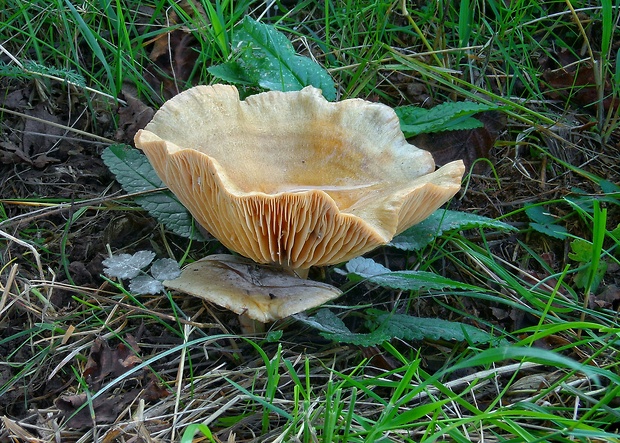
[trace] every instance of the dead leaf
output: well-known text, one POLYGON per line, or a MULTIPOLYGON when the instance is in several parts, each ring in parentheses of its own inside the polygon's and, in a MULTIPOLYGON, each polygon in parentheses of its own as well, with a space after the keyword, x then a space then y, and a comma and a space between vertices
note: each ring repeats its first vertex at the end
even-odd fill
POLYGON ((3 106, 15 110, 23 110, 29 108, 28 99, 29 92, 26 88, 22 88, 13 91, 3 96, 3 106))
POLYGON ((83 375, 91 389, 98 389, 106 378, 115 378, 125 373, 142 361, 138 355, 139 347, 133 336, 127 333, 126 341, 129 346, 121 342, 112 350, 108 344, 107 341, 97 338, 92 347, 83 375))
POLYGON ((617 310, 617 309, 620 304, 620 288, 613 284, 611 284, 604 287, 602 291, 596 295, 591 295, 589 301, 589 307, 592 309, 601 308, 617 310))
MULTIPOLYGON (((106 395, 99 396, 92 401, 92 405, 87 405, 89 399, 86 393, 59 396, 54 402, 56 406, 67 420, 67 426, 76 429, 80 429, 93 426, 93 421, 97 424, 114 422, 123 410, 138 399, 146 401, 155 401, 169 395, 168 391, 157 383, 157 381, 152 375, 144 388, 134 388, 120 394, 106 395), (91 408, 94 413, 94 417, 91 416, 91 408)), ((124 342, 111 349, 107 341, 97 338, 93 344, 83 375, 86 380, 93 395, 104 383, 125 373, 142 361, 138 355, 140 349, 133 335, 127 334, 124 342)), ((143 382, 137 380, 136 384, 143 382)))
MULTIPOLYGON (((38 103, 34 108, 25 110, 24 113, 29 116, 35 117, 36 119, 26 118, 24 126, 21 149, 34 163, 36 156, 47 156, 51 150, 56 148, 58 140, 65 133, 62 129, 45 123, 47 122, 56 123, 61 123, 59 118, 55 115, 50 113, 44 103, 38 103)), ((38 162, 38 167, 43 167, 50 162, 42 160, 38 162)))
POLYGON ((170 99, 180 92, 179 85, 184 85, 189 79, 199 55, 199 45, 197 39, 190 33, 179 29, 168 32, 164 40, 166 51, 160 55, 161 50, 157 49, 154 56, 152 53, 150 57, 159 69, 153 73, 145 77, 154 89, 160 92, 166 100, 170 99))
MULTIPOLYGON (((498 137, 506 126, 506 118, 504 114, 498 111, 486 111, 473 116, 483 123, 483 127, 467 130, 457 130, 432 133, 424 133, 408 139, 409 142, 430 152, 438 166, 442 166, 452 161, 462 159, 468 170, 477 158, 487 158, 498 137)), ((485 169, 485 164, 477 163, 475 172, 479 172, 485 169)))
POLYGON ((430 93, 428 83, 414 80, 407 84, 406 93, 412 104, 413 103, 428 108, 432 107, 434 104, 434 100, 430 93))
POLYGON ((123 97, 128 105, 118 108, 119 125, 115 135, 115 140, 128 144, 133 144, 134 137, 138 130, 143 129, 152 118, 155 112, 152 108, 148 106, 139 99, 136 92, 131 90, 133 88, 123 87, 123 97))
POLYGON ((17 422, 5 416, 2 417, 2 422, 4 426, 9 432, 11 438, 16 438, 19 440, 12 440, 15 441, 26 442, 30 442, 34 443, 43 441, 41 439, 37 438, 18 424, 17 422))
MULTIPOLYGON (((120 413, 131 404, 139 400, 143 400, 146 402, 152 402, 168 396, 170 392, 158 384, 156 378, 152 378, 144 389, 136 388, 130 390, 124 393, 97 397, 92 402, 92 409, 94 412, 94 420, 95 424, 112 423, 117 420, 120 413)), ((60 410, 63 417, 67 418, 67 426, 76 429, 88 428, 93 426, 93 417, 91 417, 91 407, 87 405, 88 397, 86 393, 81 394, 63 395, 54 400, 55 406, 60 410)))
MULTIPOLYGON (((570 50, 564 49, 559 52, 539 58, 539 63, 544 70, 543 77, 547 84, 547 88, 544 92, 547 97, 554 100, 567 100, 593 114, 597 112, 597 104, 599 97, 594 68, 588 60, 579 60, 570 50)), ((608 111, 612 104, 612 87, 608 80, 605 80, 603 96, 607 98, 603 100, 603 108, 608 111)))
POLYGON ((158 383, 157 379, 152 375, 150 379, 140 396, 140 398, 147 402, 157 401, 170 395, 170 392, 158 383))
POLYGON ((399 362, 395 361, 393 357, 386 353, 376 346, 372 346, 370 347, 362 347, 361 352, 364 358, 368 359, 368 364, 374 367, 380 368, 386 371, 391 371, 396 370, 399 366, 399 362))
POLYGON ((12 142, 10 141, 0 142, 0 163, 7 164, 31 163, 31 161, 28 155, 25 154, 22 149, 12 142))
POLYGON ((61 396, 56 399, 55 405, 67 419, 66 426, 76 429, 89 428, 95 424, 112 423, 116 420, 121 412, 131 403, 136 399, 140 391, 139 389, 134 389, 125 393, 118 395, 102 396, 95 398, 92 402, 92 408, 94 412, 94 424, 91 415, 91 407, 87 405, 88 397, 86 393, 61 396))
MULTIPOLYGON (((150 52, 149 57, 159 69, 146 75, 147 80, 156 91, 160 91, 166 100, 171 98, 180 92, 178 86, 186 83, 189 79, 199 55, 200 46, 198 41, 187 28, 169 30, 168 32, 159 35, 151 41, 153 45, 150 52)), ((177 5, 188 15, 198 22, 209 23, 206 12, 201 4, 193 0, 183 0, 177 5), (196 18, 197 13, 201 18, 196 18)), ((170 15, 169 22, 173 25, 182 22, 174 10, 170 15)))

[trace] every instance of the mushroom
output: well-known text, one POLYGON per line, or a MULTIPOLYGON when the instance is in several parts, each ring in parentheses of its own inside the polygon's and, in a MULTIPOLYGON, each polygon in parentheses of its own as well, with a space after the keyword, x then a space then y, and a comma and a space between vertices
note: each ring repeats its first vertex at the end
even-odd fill
MULTIPOLYGON (((265 92, 240 100, 236 87, 226 85, 196 86, 176 96, 164 104, 145 128, 137 133, 134 143, 145 153, 158 175, 189 210, 197 221, 226 247, 260 264, 276 265, 299 275, 310 267, 341 263, 387 243, 396 235, 427 217, 459 190, 464 168, 463 161, 455 161, 436 170, 431 154, 406 142, 394 111, 387 106, 358 99, 328 102, 314 86, 293 92, 265 92)), ((227 303, 209 287, 210 275, 201 291, 191 290, 216 303, 237 311, 241 310, 261 321, 277 319, 275 313, 261 317, 250 308, 251 296, 244 302, 227 303)), ((307 295, 308 300, 299 305, 298 312, 323 303, 340 293, 331 291, 329 296, 307 295)), ((296 309, 287 307, 281 315, 292 315, 296 309)), ((230 266, 225 263, 214 266, 220 269, 230 266)))
POLYGON ((284 272, 277 267, 257 264, 246 258, 225 254, 213 254, 186 266, 183 271, 183 277, 165 282, 167 287, 205 299, 204 292, 208 291, 208 300, 238 314, 242 314, 261 323, 273 322, 324 303, 338 297, 342 293, 336 288, 327 284, 303 279, 284 272))

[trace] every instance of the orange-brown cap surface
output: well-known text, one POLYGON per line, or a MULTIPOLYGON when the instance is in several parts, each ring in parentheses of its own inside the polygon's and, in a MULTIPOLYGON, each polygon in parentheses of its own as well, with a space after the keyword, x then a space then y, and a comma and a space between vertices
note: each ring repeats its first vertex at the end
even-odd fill
POLYGON ((228 248, 261 263, 275 263, 294 268, 341 263, 390 241, 394 235, 423 220, 459 190, 464 168, 462 161, 453 162, 437 170, 430 154, 407 143, 400 129, 398 118, 392 109, 384 105, 356 99, 332 103, 325 100, 318 89, 310 87, 294 92, 264 92, 240 101, 237 88, 225 85, 195 87, 176 96, 164 104, 147 126, 135 136, 136 146, 144 151, 159 176, 189 210, 197 221, 228 248))

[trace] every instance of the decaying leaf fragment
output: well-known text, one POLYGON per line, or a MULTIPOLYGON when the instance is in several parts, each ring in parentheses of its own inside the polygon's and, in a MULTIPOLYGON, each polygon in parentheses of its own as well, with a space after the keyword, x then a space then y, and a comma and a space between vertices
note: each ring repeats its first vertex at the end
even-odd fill
POLYGON ((250 318, 263 323, 272 322, 323 304, 341 295, 341 291, 334 287, 326 284, 303 279, 296 276, 284 273, 277 267, 259 265, 252 261, 241 257, 223 254, 215 254, 195 262, 184 268, 180 278, 164 281, 164 285, 171 289, 178 290, 203 299, 228 309, 238 314, 245 314, 250 318))
POLYGON ((140 349, 135 339, 131 334, 127 334, 125 340, 127 344, 120 343, 112 349, 107 342, 99 338, 95 339, 83 375, 91 388, 98 389, 106 377, 115 378, 125 373, 142 361, 138 354, 140 349))
POLYGON ((487 158, 497 139, 506 126, 506 115, 499 111, 486 111, 473 116, 478 120, 482 122, 483 126, 478 128, 443 131, 432 133, 423 133, 409 139, 409 141, 417 146, 431 152, 437 165, 444 165, 459 159, 463 160, 467 170, 477 159, 487 158))
MULTIPOLYGON (((133 388, 110 394, 101 395, 92 399, 105 383, 124 374, 143 361, 139 355, 140 349, 136 340, 132 335, 127 334, 124 342, 112 347, 105 340, 97 338, 94 342, 90 352, 86 366, 82 375, 88 384, 90 395, 86 393, 66 394, 58 396, 54 403, 67 421, 66 425, 71 428, 78 429, 91 427, 95 424, 108 423, 114 422, 122 411, 137 400, 153 401, 168 396, 169 392, 158 384, 157 380, 151 377, 146 384, 143 380, 138 383, 134 378, 133 388), (92 400, 91 404, 87 403, 92 400)), ((123 387, 129 386, 129 377, 123 387)))
POLYGON ((140 399, 147 401, 155 401, 159 399, 167 397, 170 393, 158 385, 157 381, 151 379, 144 388, 135 388, 119 394, 105 395, 97 397, 93 400, 91 405, 87 404, 89 400, 89 396, 85 393, 70 395, 62 395, 56 399, 55 405, 67 420, 66 425, 71 428, 78 429, 89 428, 96 424, 112 423, 116 421, 119 415, 129 406, 140 399), (91 414, 91 407, 94 412, 94 423, 91 414))

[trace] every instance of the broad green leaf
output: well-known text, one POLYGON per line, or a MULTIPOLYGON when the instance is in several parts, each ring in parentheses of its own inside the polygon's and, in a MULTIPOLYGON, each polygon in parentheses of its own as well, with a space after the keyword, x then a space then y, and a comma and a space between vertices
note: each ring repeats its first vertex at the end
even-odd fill
POLYGON ((565 239, 568 233, 567 229, 563 226, 555 224, 557 220, 556 218, 549 214, 543 206, 530 206, 525 209, 526 214, 532 221, 529 226, 536 231, 551 237, 561 239, 565 239))
MULTIPOLYGON (((607 180, 600 180, 599 184, 603 193, 608 194, 616 194, 620 193, 620 186, 614 183, 607 180)), ((616 198, 616 204, 620 203, 616 198)))
POLYGON ((576 239, 570 242, 570 247, 571 251, 568 255, 569 258, 577 262, 586 263, 590 262, 592 259, 592 255, 593 247, 592 243, 587 241, 583 239, 576 239))
POLYGON ((368 326, 384 329, 388 335, 409 340, 417 340, 428 339, 435 340, 470 341, 474 343, 482 343, 487 342, 493 339, 493 335, 487 333, 475 327, 458 322, 454 322, 435 318, 423 318, 371 309, 367 312, 371 315, 368 326))
POLYGON ((369 333, 355 333, 350 331, 341 319, 328 309, 323 308, 317 311, 315 315, 307 319, 300 317, 297 319, 319 330, 322 336, 330 340, 341 343, 349 343, 367 347, 374 346, 392 338, 383 333, 383 331, 376 331, 369 333))
POLYGON ((617 239, 620 239, 620 223, 615 229, 611 231, 611 234, 612 238, 615 238, 617 242, 617 239))
MULTIPOLYGON (((569 258, 581 264, 589 264, 589 266, 584 269, 579 270, 574 277, 574 281, 577 287, 583 289, 588 285, 588 281, 592 273, 591 266, 593 266, 593 244, 583 239, 574 239, 570 244, 571 251, 568 255, 569 258)), ((591 283, 591 287, 596 288, 599 286, 607 270, 608 266, 607 262, 600 260, 594 273, 593 279, 591 283)))
POLYGON ((355 333, 350 331, 341 319, 327 309, 322 309, 305 322, 317 328, 324 337, 340 343, 349 343, 361 346, 374 346, 394 338, 419 341, 425 339, 459 341, 469 341, 475 343, 489 342, 495 338, 491 335, 472 326, 457 322, 452 322, 440 319, 415 317, 403 314, 398 314, 372 309, 367 311, 369 318, 366 325, 372 332, 366 333, 355 333))
MULTIPOLYGON (((102 157, 103 161, 113 174, 126 192, 130 193, 156 190, 165 187, 164 183, 160 180, 147 158, 137 150, 125 145, 112 145, 104 150, 102 157)), ((136 197, 135 201, 166 227, 176 234, 188 238, 201 241, 206 240, 194 226, 193 216, 187 210, 170 191, 165 190, 158 192, 136 197)))
POLYGON ((235 61, 213 66, 208 68, 209 73, 218 78, 226 82, 238 85, 244 85, 249 86, 256 85, 258 82, 248 75, 241 63, 235 61))
POLYGON ((430 109, 427 109, 414 106, 406 106, 394 108, 399 118, 401 129, 407 138, 423 133, 439 132, 441 131, 461 129, 471 129, 483 126, 481 122, 472 117, 473 115, 480 112, 499 109, 500 107, 496 105, 490 105, 472 102, 447 102, 430 109))
POLYGON ((380 286, 394 289, 407 290, 433 289, 437 290, 446 289, 473 290, 480 289, 474 286, 458 282, 433 273, 422 271, 391 271, 370 259, 358 257, 351 260, 346 264, 346 268, 349 273, 348 278, 353 281, 359 281, 363 280, 380 286))
POLYGON ((297 55, 290 41, 273 26, 260 23, 247 15, 239 27, 233 31, 233 46, 235 59, 208 69, 211 74, 219 78, 232 83, 247 85, 255 85, 269 90, 288 91, 296 91, 311 85, 322 90, 323 95, 329 100, 336 100, 336 90, 333 80, 325 69, 307 57, 297 55))
POLYGON ((527 216, 534 222, 545 225, 554 223, 556 220, 556 218, 549 214, 546 209, 542 206, 528 206, 525 210, 527 216))
POLYGON ((589 286, 594 293, 599 286, 605 275, 608 268, 607 262, 603 261, 599 261, 593 276, 590 268, 583 269, 576 273, 574 278, 574 282, 577 287, 581 289, 584 289, 589 286))
POLYGON ((461 230, 479 228, 495 229, 503 231, 516 231, 516 228, 508 224, 475 214, 439 209, 426 219, 420 223, 408 229, 394 238, 389 245, 402 250, 419 250, 431 243, 437 237, 446 231, 461 230))
POLYGON ((551 237, 563 240, 567 237, 568 233, 567 229, 563 226, 558 225, 554 224, 545 224, 530 222, 530 227, 536 231, 551 237))

